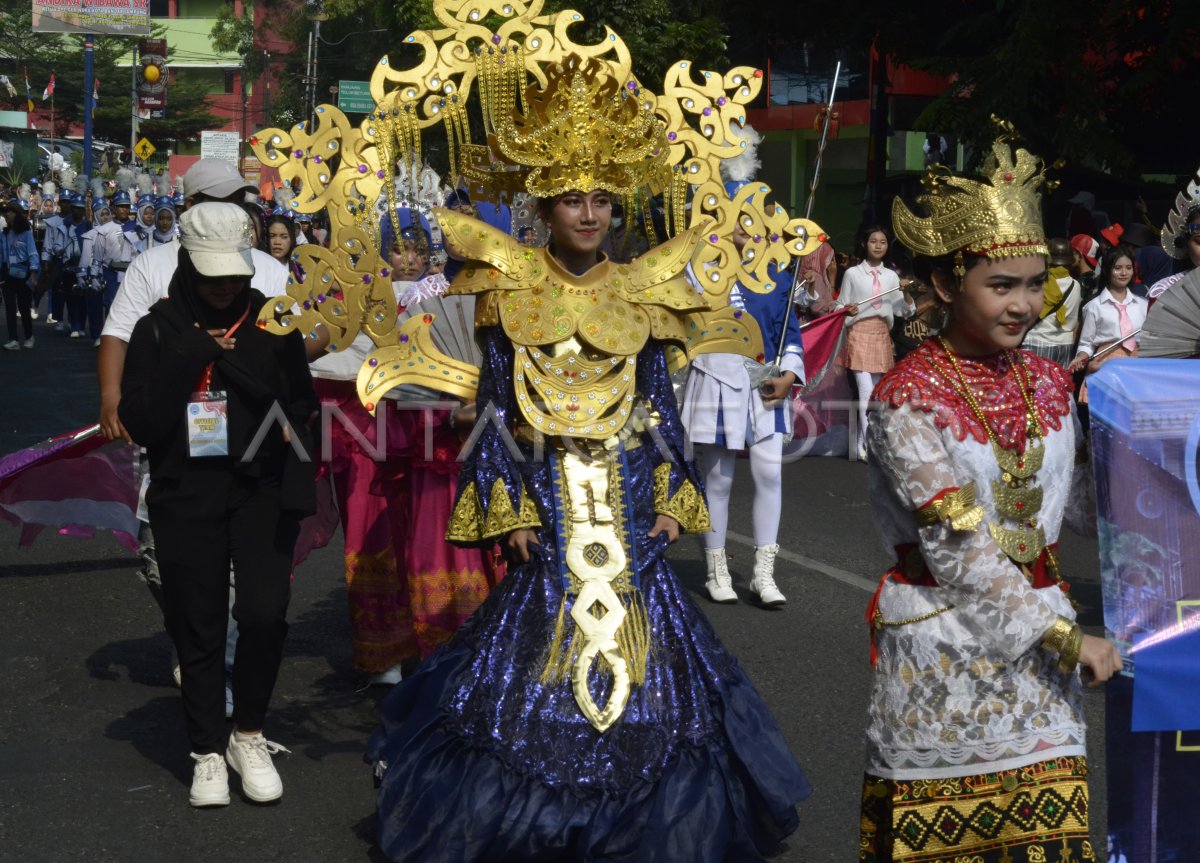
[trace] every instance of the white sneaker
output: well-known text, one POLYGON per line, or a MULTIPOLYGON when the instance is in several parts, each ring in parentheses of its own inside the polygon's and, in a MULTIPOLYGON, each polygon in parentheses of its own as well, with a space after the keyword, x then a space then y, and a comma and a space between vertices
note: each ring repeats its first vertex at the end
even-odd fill
POLYGON ((210 753, 202 755, 191 753, 191 758, 196 761, 189 798, 192 807, 224 806, 230 803, 228 775, 224 760, 219 753, 210 753))
POLYGON ((866 463, 868 460, 868 451, 866 445, 859 445, 857 449, 857 460, 866 463))
POLYGON ((61 323, 50 314, 46 319, 46 323, 49 325, 53 325, 59 323, 61 323))
POLYGON ((3 345, 3 349, 11 351, 16 351, 20 350, 20 344, 17 340, 13 339, 3 345))
POLYGON ((94 340, 93 346, 97 348, 100 347, 101 341, 102 340, 98 338, 94 340))
POLYGON ((181 668, 179 664, 174 664, 172 670, 172 676, 174 683, 177 688, 182 688, 181 668))
POLYGON ((732 580, 728 567, 728 562, 724 547, 717 549, 705 549, 706 560, 708 575, 705 585, 711 600, 718 603, 737 603, 737 595, 732 586, 732 580))
POLYGON ((769 545, 756 547, 754 573, 750 586, 752 591, 758 595, 763 605, 771 608, 782 607, 786 602, 786 598, 775 584, 774 575, 775 559, 780 546, 776 543, 769 545))
POLYGON ((73 330, 70 334, 70 338, 74 339, 83 337, 84 333, 78 330, 73 330))
POLYGON ((26 349, 30 349, 34 348, 35 341, 33 336, 31 336, 22 343, 22 347, 26 349))
POLYGON ((251 800, 257 802, 269 802, 279 799, 283 792, 282 783, 270 756, 281 751, 290 754, 290 750, 275 743, 266 740, 262 733, 243 740, 236 731, 231 735, 225 757, 230 767, 241 777, 243 792, 251 800))
POLYGON ((30 311, 32 321, 33 320, 38 320, 39 316, 38 312, 36 308, 35 308, 30 311))
POLYGON ((402 674, 401 665, 398 663, 385 671, 372 675, 368 682, 368 686, 393 686, 402 681, 402 674))

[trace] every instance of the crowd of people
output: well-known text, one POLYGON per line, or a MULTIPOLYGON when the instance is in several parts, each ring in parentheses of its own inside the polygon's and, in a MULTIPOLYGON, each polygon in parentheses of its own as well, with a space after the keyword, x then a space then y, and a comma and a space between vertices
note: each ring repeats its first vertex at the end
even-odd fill
MULTIPOLYGON (((365 751, 378 785, 379 845, 391 860, 760 860, 796 827, 810 784, 768 707, 671 570, 666 551, 684 532, 703 535, 709 600, 739 601, 725 546, 734 469, 744 451, 754 482, 752 595, 765 610, 787 604, 775 579, 785 443, 798 429, 792 391, 807 383, 801 322, 841 314, 846 344, 824 386, 853 384, 860 409, 850 455, 865 461, 874 521, 895 558, 868 607, 872 667, 859 849, 862 861, 1043 859, 1048 835, 1063 859, 1097 860, 1089 839, 1083 685, 1099 685, 1122 668, 1115 646, 1082 631, 1058 564, 1060 527, 1095 531, 1093 488, 1073 382, 1113 356, 1134 356, 1148 303, 1200 262, 1200 201, 1165 235, 1094 222, 1073 211, 1067 237, 1047 237, 1039 208, 1044 162, 999 137, 979 178, 958 177, 954 192, 894 204, 890 224, 864 224, 851 259, 821 241, 799 264, 800 285, 774 264, 756 286, 739 277, 718 297, 719 262, 692 266, 699 244, 723 241, 748 261, 763 238, 731 219, 726 238, 686 230, 652 247, 666 227, 622 208, 642 188, 664 188, 665 125, 632 116, 621 100, 556 97, 623 87, 602 62, 567 55, 520 99, 591 142, 551 152, 553 171, 522 174, 533 222, 434 178, 413 201, 382 197, 375 224, 387 312, 406 322, 391 346, 342 320, 356 285, 325 279, 323 252, 338 242, 287 196, 269 202, 226 161, 200 159, 172 198, 117 192, 108 201, 69 194, 4 204, 4 292, 11 351, 34 347, 31 319, 45 293, 56 327, 97 344, 102 433, 142 447, 144 573, 171 637, 193 770, 191 806, 228 806, 231 768, 249 801, 271 803, 284 793, 272 756, 285 748, 267 737, 270 700, 285 649, 290 578, 325 496, 340 519, 353 664, 370 685, 392 686, 365 751), (473 396, 413 402, 411 392, 367 397, 400 349, 415 363, 436 358, 413 332, 458 301, 479 376, 473 396), (717 321, 747 333, 746 344, 705 337, 717 321)), ((488 140, 505 165, 547 164, 502 130, 488 140)), ((730 201, 754 178, 725 173, 730 201)))

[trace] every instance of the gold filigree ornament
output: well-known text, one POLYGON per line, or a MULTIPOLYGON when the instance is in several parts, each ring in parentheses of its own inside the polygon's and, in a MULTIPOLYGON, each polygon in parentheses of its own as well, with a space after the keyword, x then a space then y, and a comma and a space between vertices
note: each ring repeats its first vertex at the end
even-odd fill
POLYGON ((711 308, 722 308, 735 281, 752 290, 769 290, 766 268, 814 250, 822 236, 814 223, 789 217, 761 183, 731 201, 720 181, 719 164, 747 146, 733 131, 746 123, 746 107, 762 89, 762 71, 740 66, 724 74, 696 70, 685 60, 670 66, 659 94, 637 81, 626 44, 611 28, 595 45, 576 42, 569 32, 583 17, 570 10, 543 15, 543 0, 434 0, 433 11, 442 26, 405 36, 401 50, 418 52, 416 64, 403 68, 386 56, 377 63, 369 81, 375 106, 356 126, 331 104, 316 107, 314 123, 261 131, 249 140, 257 156, 291 185, 301 179, 302 188, 289 204, 295 212, 328 212, 332 255, 326 260, 316 249, 300 252, 308 277, 288 295, 296 302, 284 315, 268 304, 260 318, 274 333, 298 329, 308 335, 320 323, 333 329, 335 347, 342 349, 364 330, 381 348, 398 342, 394 313, 383 310, 391 292, 389 268, 380 255, 376 204, 382 196, 395 213, 398 165, 420 164, 423 136, 439 125, 447 137, 451 179, 464 184, 476 200, 507 201, 518 191, 548 194, 567 189, 608 188, 625 203, 630 225, 641 215, 655 247, 649 201, 661 195, 670 238, 694 228, 694 254, 688 254, 711 308), (342 291, 340 315, 307 288, 328 274, 342 291), (745 258, 737 254, 728 236, 739 218, 756 238, 745 258))
POLYGON ((933 257, 962 252, 986 256, 993 259, 1031 255, 1048 255, 1048 248, 1042 224, 1039 188, 1044 184, 1050 189, 1056 184, 1046 181, 1044 160, 1018 148, 1014 154, 1008 140, 1012 137, 1011 125, 997 121, 1004 132, 993 142, 992 149, 983 166, 983 177, 976 179, 954 175, 944 166, 933 166, 923 181, 928 193, 917 199, 930 215, 917 217, 898 197, 893 203, 893 224, 898 238, 915 253, 933 257))
POLYGON ((478 367, 443 356, 439 359, 432 335, 433 313, 410 317, 400 326, 398 344, 376 349, 360 368, 357 378, 357 392, 367 411, 374 414, 380 397, 395 387, 404 384, 424 386, 466 401, 473 401, 478 387, 478 367))

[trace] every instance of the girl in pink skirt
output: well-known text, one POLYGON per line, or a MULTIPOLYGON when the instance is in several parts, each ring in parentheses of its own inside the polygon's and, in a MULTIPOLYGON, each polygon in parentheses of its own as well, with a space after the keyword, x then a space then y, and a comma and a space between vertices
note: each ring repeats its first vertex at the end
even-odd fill
POLYGON ((890 243, 886 229, 879 225, 869 225, 862 230, 856 244, 856 252, 861 262, 845 271, 838 305, 847 308, 846 366, 854 377, 858 391, 858 418, 856 448, 858 460, 866 460, 866 438, 867 406, 872 392, 882 375, 894 366, 894 348, 890 333, 896 316, 909 318, 915 311, 915 306, 895 272, 882 264, 890 243))

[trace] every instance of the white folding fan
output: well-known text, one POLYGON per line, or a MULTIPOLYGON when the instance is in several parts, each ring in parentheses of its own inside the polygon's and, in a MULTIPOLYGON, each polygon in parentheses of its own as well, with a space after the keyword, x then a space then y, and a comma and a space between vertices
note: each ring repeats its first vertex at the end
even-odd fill
POLYGON ((1139 341, 1139 357, 1188 358, 1200 356, 1200 269, 1195 269, 1160 296, 1150 309, 1142 329, 1139 341))

